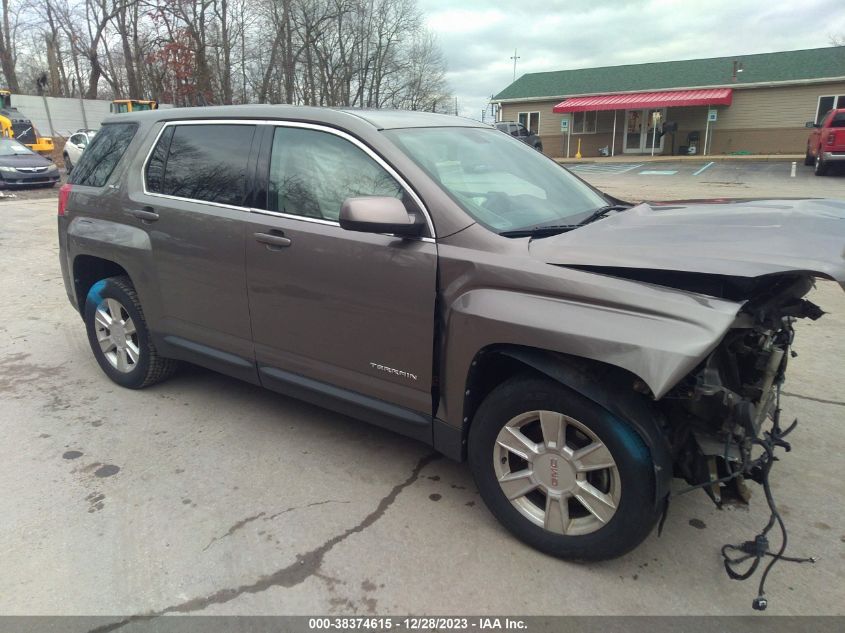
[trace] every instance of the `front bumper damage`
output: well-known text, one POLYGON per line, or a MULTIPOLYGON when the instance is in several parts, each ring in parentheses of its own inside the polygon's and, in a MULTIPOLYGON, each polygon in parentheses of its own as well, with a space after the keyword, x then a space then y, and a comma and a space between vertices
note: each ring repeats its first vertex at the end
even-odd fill
POLYGON ((785 430, 781 425, 780 390, 785 381, 788 362, 795 353, 792 349, 795 322, 801 318, 818 319, 825 313, 804 297, 814 284, 809 275, 794 274, 771 279, 746 302, 734 325, 717 348, 683 381, 665 397, 667 415, 671 423, 676 476, 682 477, 691 485, 675 495, 703 489, 719 508, 726 503, 747 503, 751 494, 746 482, 753 482, 762 486, 770 512, 769 522, 754 539, 737 545, 727 544, 722 549, 724 565, 730 578, 740 580, 749 579, 768 558, 752 607, 759 610, 766 609, 765 580, 776 561, 815 562, 812 558, 786 557, 787 531, 773 498, 769 478, 778 448, 788 452, 792 448, 785 438, 798 425, 796 419, 785 430), (770 549, 769 534, 776 526, 782 532, 777 552, 770 549))

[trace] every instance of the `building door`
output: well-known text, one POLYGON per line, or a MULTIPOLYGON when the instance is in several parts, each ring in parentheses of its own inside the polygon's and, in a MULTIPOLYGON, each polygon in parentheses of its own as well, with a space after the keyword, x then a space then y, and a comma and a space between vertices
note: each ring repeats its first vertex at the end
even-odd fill
POLYGON ((663 139, 660 135, 662 123, 665 119, 665 109, 639 109, 635 110, 627 110, 625 114, 625 132, 623 142, 623 153, 642 154, 651 153, 653 141, 655 146, 655 153, 662 153, 663 147, 663 139), (655 113, 661 114, 656 123, 657 132, 655 136, 655 113))

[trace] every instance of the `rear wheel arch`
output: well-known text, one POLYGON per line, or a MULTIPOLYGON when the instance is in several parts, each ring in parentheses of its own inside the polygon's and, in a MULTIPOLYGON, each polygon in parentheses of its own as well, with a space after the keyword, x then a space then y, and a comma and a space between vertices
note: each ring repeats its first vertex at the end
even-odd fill
POLYGON ((115 262, 107 259, 89 255, 79 255, 74 258, 73 265, 73 277, 74 289, 80 314, 84 315, 86 298, 91 288, 96 282, 110 277, 125 276, 131 278, 128 272, 121 266, 115 262))
POLYGON ((630 424, 644 441, 655 464, 655 502, 662 502, 668 493, 672 472, 672 460, 670 447, 663 429, 666 423, 651 397, 640 391, 648 389, 642 380, 628 370, 602 362, 531 347, 512 345, 491 345, 480 350, 472 361, 466 383, 463 411, 463 436, 467 437, 475 415, 486 396, 506 380, 520 374, 530 374, 547 377, 599 405, 622 423, 630 424))

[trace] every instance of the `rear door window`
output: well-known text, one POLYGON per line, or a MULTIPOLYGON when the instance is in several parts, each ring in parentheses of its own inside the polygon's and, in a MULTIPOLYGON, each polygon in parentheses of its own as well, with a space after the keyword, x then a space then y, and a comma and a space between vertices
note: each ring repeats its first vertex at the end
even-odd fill
POLYGON ((129 145, 137 130, 137 123, 119 123, 104 125, 81 156, 79 164, 74 167, 69 179, 71 184, 101 187, 105 185, 129 145))
POLYGON ((169 126, 160 137, 152 153, 146 169, 146 183, 148 192, 196 200, 243 207, 246 199, 247 167, 256 126, 247 124, 198 124, 169 126))

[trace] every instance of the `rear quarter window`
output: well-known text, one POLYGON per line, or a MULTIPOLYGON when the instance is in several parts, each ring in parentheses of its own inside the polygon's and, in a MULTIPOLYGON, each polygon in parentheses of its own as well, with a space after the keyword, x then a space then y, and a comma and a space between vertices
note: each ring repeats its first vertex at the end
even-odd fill
POLYGON ((69 179, 70 184, 98 187, 104 186, 127 149, 135 134, 138 127, 136 123, 120 123, 104 125, 82 154, 79 163, 73 170, 69 179))

